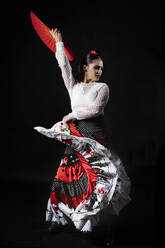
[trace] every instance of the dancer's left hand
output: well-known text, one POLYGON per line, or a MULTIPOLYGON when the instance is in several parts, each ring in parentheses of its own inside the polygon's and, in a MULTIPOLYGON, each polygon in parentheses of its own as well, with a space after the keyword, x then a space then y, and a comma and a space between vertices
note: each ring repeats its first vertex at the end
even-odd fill
POLYGON ((70 120, 69 115, 70 114, 66 115, 65 115, 62 120, 63 121, 65 126, 68 128, 69 128, 69 125, 66 123, 70 120))

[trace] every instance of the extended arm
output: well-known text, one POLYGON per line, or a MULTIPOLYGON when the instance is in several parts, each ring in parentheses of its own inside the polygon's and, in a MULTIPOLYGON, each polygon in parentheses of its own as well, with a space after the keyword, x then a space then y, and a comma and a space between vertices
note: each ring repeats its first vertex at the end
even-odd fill
POLYGON ((59 66, 61 69, 62 75, 64 82, 65 85, 68 91, 70 97, 71 94, 71 91, 74 84, 75 84, 75 80, 72 73, 72 69, 70 65, 70 63, 65 53, 64 49, 64 45, 62 41, 62 36, 59 30, 57 29, 53 30, 51 30, 51 33, 54 38, 56 41, 56 53, 55 55, 58 62, 59 66))

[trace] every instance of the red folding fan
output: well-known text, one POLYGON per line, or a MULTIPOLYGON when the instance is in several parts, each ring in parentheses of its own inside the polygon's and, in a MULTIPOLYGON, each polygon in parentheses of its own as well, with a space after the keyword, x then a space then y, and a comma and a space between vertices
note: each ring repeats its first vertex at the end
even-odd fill
MULTIPOLYGON (((56 52, 56 43, 50 32, 50 29, 34 14, 31 10, 30 14, 31 20, 34 28, 38 35, 48 48, 54 52, 56 52)), ((75 58, 74 54, 71 51, 65 43, 64 44, 64 49, 67 56, 70 61, 73 61, 75 58)))

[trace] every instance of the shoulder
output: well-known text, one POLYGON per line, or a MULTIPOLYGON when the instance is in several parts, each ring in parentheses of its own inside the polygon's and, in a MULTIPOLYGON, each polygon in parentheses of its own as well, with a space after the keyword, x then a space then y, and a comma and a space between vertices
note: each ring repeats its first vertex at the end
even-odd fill
POLYGON ((104 82, 98 82, 97 84, 102 87, 103 86, 109 88, 109 84, 104 82))
POLYGON ((77 80, 73 86, 74 89, 78 89, 81 88, 81 83, 78 81, 77 80))
POLYGON ((103 89, 108 92, 106 93, 109 93, 109 85, 106 83, 102 82, 98 82, 98 86, 100 90, 101 88, 103 91, 103 89))

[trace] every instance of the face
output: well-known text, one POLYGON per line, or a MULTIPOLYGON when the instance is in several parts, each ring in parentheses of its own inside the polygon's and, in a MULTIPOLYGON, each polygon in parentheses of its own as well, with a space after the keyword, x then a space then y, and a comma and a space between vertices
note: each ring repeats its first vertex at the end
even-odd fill
POLYGON ((99 81, 100 78, 102 74, 103 68, 103 61, 99 58, 91 61, 93 62, 88 65, 89 66, 84 65, 85 76, 86 82, 92 82, 99 81))

